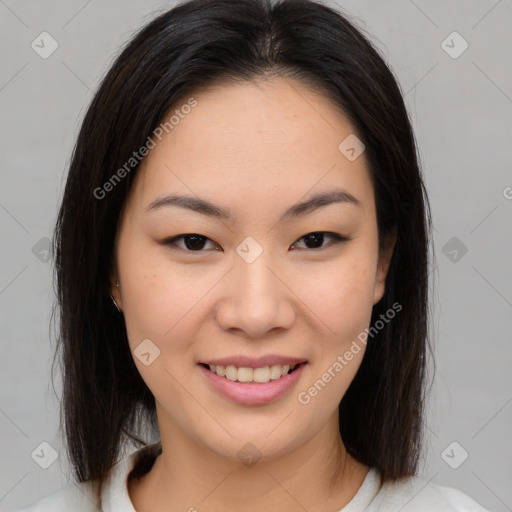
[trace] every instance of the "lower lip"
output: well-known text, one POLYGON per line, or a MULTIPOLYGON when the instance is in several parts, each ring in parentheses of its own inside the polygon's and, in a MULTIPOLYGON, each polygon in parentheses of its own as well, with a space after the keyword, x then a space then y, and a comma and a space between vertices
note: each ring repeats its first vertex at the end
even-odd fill
POLYGON ((300 377, 307 363, 301 363, 293 372, 275 380, 272 380, 267 383, 243 383, 236 381, 231 381, 224 377, 219 376, 201 365, 197 365, 211 384, 216 390, 229 399, 241 405, 261 405, 266 404, 278 399, 294 386, 300 377))

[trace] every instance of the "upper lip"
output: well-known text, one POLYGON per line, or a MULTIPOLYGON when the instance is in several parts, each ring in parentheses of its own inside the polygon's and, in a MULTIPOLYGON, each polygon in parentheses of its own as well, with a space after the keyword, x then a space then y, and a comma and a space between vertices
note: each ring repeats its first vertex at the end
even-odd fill
POLYGON ((289 364, 290 365, 302 363, 307 361, 306 359, 297 357, 278 355, 266 355, 258 357, 252 357, 241 355, 236 356, 231 356, 222 358, 199 361, 203 364, 225 366, 231 366, 253 368, 257 368, 274 365, 278 364, 282 366, 289 364))

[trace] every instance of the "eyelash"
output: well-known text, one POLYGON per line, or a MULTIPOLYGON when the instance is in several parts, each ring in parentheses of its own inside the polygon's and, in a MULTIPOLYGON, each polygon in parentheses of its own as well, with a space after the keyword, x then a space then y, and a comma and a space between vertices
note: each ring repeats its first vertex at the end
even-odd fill
MULTIPOLYGON (((310 232, 298 239, 298 241, 302 240, 310 235, 316 235, 321 234, 330 236, 334 240, 330 244, 314 249, 305 249, 312 251, 321 251, 327 248, 340 243, 351 239, 332 232, 321 232, 310 232)), ((176 241, 192 236, 196 236, 213 242, 209 238, 199 234, 195 233, 188 233, 173 237, 163 242, 165 245, 174 246, 179 249, 183 250, 187 252, 205 252, 201 249, 196 251, 190 250, 186 248, 180 247, 176 245, 176 241)))

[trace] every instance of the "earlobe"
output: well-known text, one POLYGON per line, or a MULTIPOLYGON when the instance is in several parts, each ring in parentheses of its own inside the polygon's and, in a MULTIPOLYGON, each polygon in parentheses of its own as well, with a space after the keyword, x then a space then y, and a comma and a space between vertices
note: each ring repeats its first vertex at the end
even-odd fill
POLYGON ((119 287, 119 283, 116 277, 114 276, 115 277, 111 277, 110 281, 111 287, 111 298, 114 305, 120 313, 121 311, 122 313, 122 305, 120 292, 119 287))
POLYGON ((384 294, 385 290, 385 283, 390 264, 396 243, 397 236, 396 234, 396 230, 395 230, 386 236, 382 247, 379 252, 379 258, 377 266, 376 277, 374 292, 373 305, 380 301, 384 294))

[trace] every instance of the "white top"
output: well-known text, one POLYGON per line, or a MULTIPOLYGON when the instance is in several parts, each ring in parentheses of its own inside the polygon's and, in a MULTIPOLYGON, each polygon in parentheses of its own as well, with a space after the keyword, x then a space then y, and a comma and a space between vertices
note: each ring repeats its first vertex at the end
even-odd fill
MULTIPOLYGON (((375 468, 371 468, 358 491, 349 503, 344 507, 339 512, 411 512, 490 512, 464 493, 453 488, 437 485, 417 476, 407 478, 398 483, 387 483, 381 486, 379 473, 375 468)), ((30 507, 17 510, 12 512, 99 512, 136 512, 130 499, 127 488, 127 478, 134 464, 137 452, 150 447, 136 451, 114 464, 102 490, 102 509, 95 500, 91 482, 71 484, 45 497, 30 507)))

